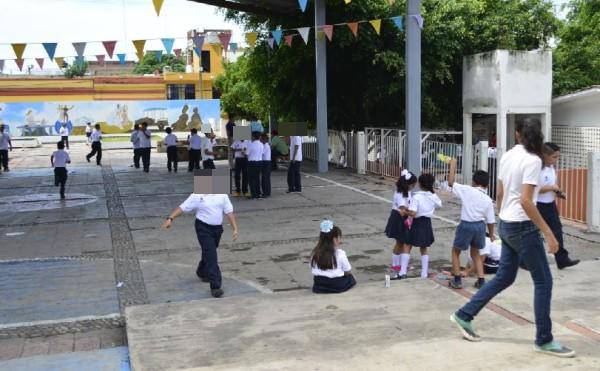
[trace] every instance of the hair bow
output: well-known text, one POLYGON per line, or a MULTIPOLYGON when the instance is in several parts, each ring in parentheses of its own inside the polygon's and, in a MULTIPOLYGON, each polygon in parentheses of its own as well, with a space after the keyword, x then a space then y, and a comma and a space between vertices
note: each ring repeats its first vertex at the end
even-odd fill
POLYGON ((412 175, 407 169, 403 169, 405 170, 402 170, 401 175, 402 176, 407 180, 411 179, 412 175))
POLYGON ((330 220, 325 220, 321 222, 320 227, 320 231, 324 233, 328 233, 332 231, 334 225, 332 221, 330 220))

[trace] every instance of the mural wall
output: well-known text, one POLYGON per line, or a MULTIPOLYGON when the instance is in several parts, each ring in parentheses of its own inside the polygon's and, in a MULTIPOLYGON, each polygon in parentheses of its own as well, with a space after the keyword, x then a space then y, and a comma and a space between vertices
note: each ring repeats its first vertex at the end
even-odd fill
POLYGON ((62 127, 67 127, 72 135, 83 135, 87 122, 98 123, 102 126, 102 131, 107 134, 126 133, 130 132, 136 122, 147 121, 151 129, 163 129, 170 125, 175 131, 186 131, 194 127, 200 130, 202 124, 210 124, 218 136, 220 131, 220 99, 204 100, 159 100, 137 101, 97 101, 10 103, 0 103, 0 123, 7 125, 10 133, 14 136, 34 136, 57 135, 62 127))

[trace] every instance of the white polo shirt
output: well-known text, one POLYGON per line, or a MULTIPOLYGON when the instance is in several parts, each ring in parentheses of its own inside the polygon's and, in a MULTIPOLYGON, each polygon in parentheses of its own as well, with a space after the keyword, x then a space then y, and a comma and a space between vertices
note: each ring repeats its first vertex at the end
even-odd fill
POLYGON ((291 136, 290 139, 290 161, 302 161, 302 137, 300 136, 291 136), (298 148, 297 155, 294 151, 297 144, 298 148))
POLYGON ((91 133, 93 130, 92 126, 90 125, 86 125, 85 132, 87 133, 91 133))
POLYGON ((411 203, 411 197, 410 192, 408 197, 404 197, 402 193, 398 192, 395 192, 394 194, 392 208, 394 210, 398 210, 402 207, 409 208, 409 207, 411 203))
POLYGON ((256 141, 251 141, 248 145, 247 154, 248 152, 248 161, 251 162, 262 161, 263 149, 264 149, 263 144, 258 140, 254 140, 256 141))
MULTIPOLYGON (((247 152, 247 148, 248 142, 245 140, 241 141, 239 140, 235 140, 231 146, 232 149, 237 150, 235 149, 246 150, 247 152)), ((247 156, 245 155, 244 155, 243 151, 235 151, 234 156, 236 158, 244 158, 247 156)))
POLYGON ((100 142, 102 137, 102 133, 101 130, 94 129, 94 130, 91 135, 91 137, 90 137, 92 142, 100 142))
POLYGON ((177 144, 177 138, 173 133, 169 134, 164 138, 164 142, 167 147, 174 146, 178 145, 177 144))
POLYGON ((223 194, 198 194, 192 193, 179 207, 182 211, 187 213, 191 212, 195 212, 196 219, 210 225, 222 225, 223 221, 223 214, 229 214, 233 212, 233 207, 227 195, 223 194))
POLYGON ((62 136, 67 136, 69 135, 69 131, 68 127, 64 126, 61 126, 59 130, 59 134, 62 136))
POLYGON ((199 135, 195 134, 193 134, 189 136, 189 148, 195 150, 201 150, 202 148, 202 139, 199 135))
POLYGON ((140 129, 138 133, 139 144, 139 148, 151 148, 151 134, 150 130, 147 129, 144 131, 140 129))
POLYGON ((131 133, 130 140, 132 142, 133 146, 134 149, 138 149, 140 148, 139 144, 139 140, 138 136, 139 132, 138 130, 135 130, 131 133))
POLYGON ((541 158, 526 151, 525 147, 519 144, 501 156, 498 179, 502 181, 503 187, 503 198, 499 216, 501 220, 509 222, 520 222, 530 220, 523 209, 520 202, 523 184, 532 185, 536 186, 533 197, 533 203, 537 201, 539 190, 538 186, 542 167, 542 162, 541 158))
MULTIPOLYGON (((546 166, 541 170, 540 175, 540 179, 539 188, 541 189, 542 187, 556 185, 557 178, 556 171, 554 166, 546 166)), ((552 191, 538 194, 537 202, 542 203, 553 203, 556 197, 556 193, 552 191)))
POLYGON ((461 212, 461 220, 468 222, 478 222, 483 221, 487 224, 495 224, 495 218, 493 200, 487 195, 486 189, 478 187, 474 187, 457 183, 453 183, 452 192, 460 198, 462 203, 461 212))
POLYGON ((489 237, 485 237, 485 247, 479 251, 480 255, 485 255, 496 261, 500 260, 502 247, 501 244, 495 244, 497 243, 491 241, 489 237))
POLYGON ((434 193, 427 191, 418 191, 413 194, 412 201, 408 210, 416 212, 416 218, 423 217, 432 217, 436 208, 440 208, 442 206, 442 202, 440 198, 434 193))
POLYGON ((0 134, 0 150, 8 150, 9 148, 9 140, 11 139, 10 135, 6 132, 4 132, 0 134))
POLYGON ((269 143, 264 143, 263 146, 262 160, 265 161, 271 161, 271 148, 269 143))
POLYGON ((335 253, 337 267, 333 269, 322 270, 316 266, 311 266, 311 271, 314 276, 322 276, 332 278, 345 276, 344 275, 345 272, 351 271, 351 266, 346 254, 345 251, 339 248, 336 248, 335 253))
POLYGON ((203 141, 202 142, 202 159, 205 160, 214 160, 214 155, 209 155, 204 152, 207 150, 212 153, 214 145, 216 142, 216 140, 212 140, 206 137, 205 137, 203 141))
POLYGON ((64 150, 58 150, 53 152, 52 157, 53 155, 53 159, 54 167, 57 168, 65 168, 68 162, 69 163, 70 162, 70 158, 68 153, 64 150))

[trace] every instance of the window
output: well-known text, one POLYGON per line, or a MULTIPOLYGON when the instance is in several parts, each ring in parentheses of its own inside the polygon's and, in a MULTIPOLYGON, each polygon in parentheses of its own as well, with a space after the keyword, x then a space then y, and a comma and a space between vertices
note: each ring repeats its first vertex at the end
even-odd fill
POLYGON ((211 67, 210 60, 210 51, 201 51, 201 61, 202 71, 205 72, 210 72, 210 65, 211 67))
POLYGON ((167 100, 188 99, 195 99, 195 84, 168 84, 167 87, 167 100))

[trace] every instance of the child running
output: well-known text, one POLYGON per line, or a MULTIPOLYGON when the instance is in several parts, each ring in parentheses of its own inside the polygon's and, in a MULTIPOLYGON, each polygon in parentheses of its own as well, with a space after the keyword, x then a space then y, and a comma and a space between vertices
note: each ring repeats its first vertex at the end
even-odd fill
POLYGON ((65 142, 62 140, 57 143, 57 150, 52 153, 51 158, 51 164, 54 168, 55 182, 55 186, 60 186, 60 198, 65 200, 65 185, 68 177, 67 173, 66 164, 71 163, 70 158, 68 153, 64 150, 65 146, 65 142))
POLYGON ((342 244, 342 233, 340 228, 334 225, 332 221, 328 220, 324 220, 320 225, 320 231, 319 240, 311 255, 310 263, 314 281, 313 290, 314 293, 341 293, 347 291, 357 284, 351 272, 351 266, 346 254, 339 246, 342 244))
POLYGON ((410 191, 413 189, 417 182, 417 177, 404 168, 396 184, 396 192, 394 193, 392 210, 385 229, 386 236, 396 240, 392 256, 392 264, 391 268, 393 272, 391 279, 400 279, 401 257, 404 245, 408 243, 409 226, 408 211, 411 201, 410 191))

